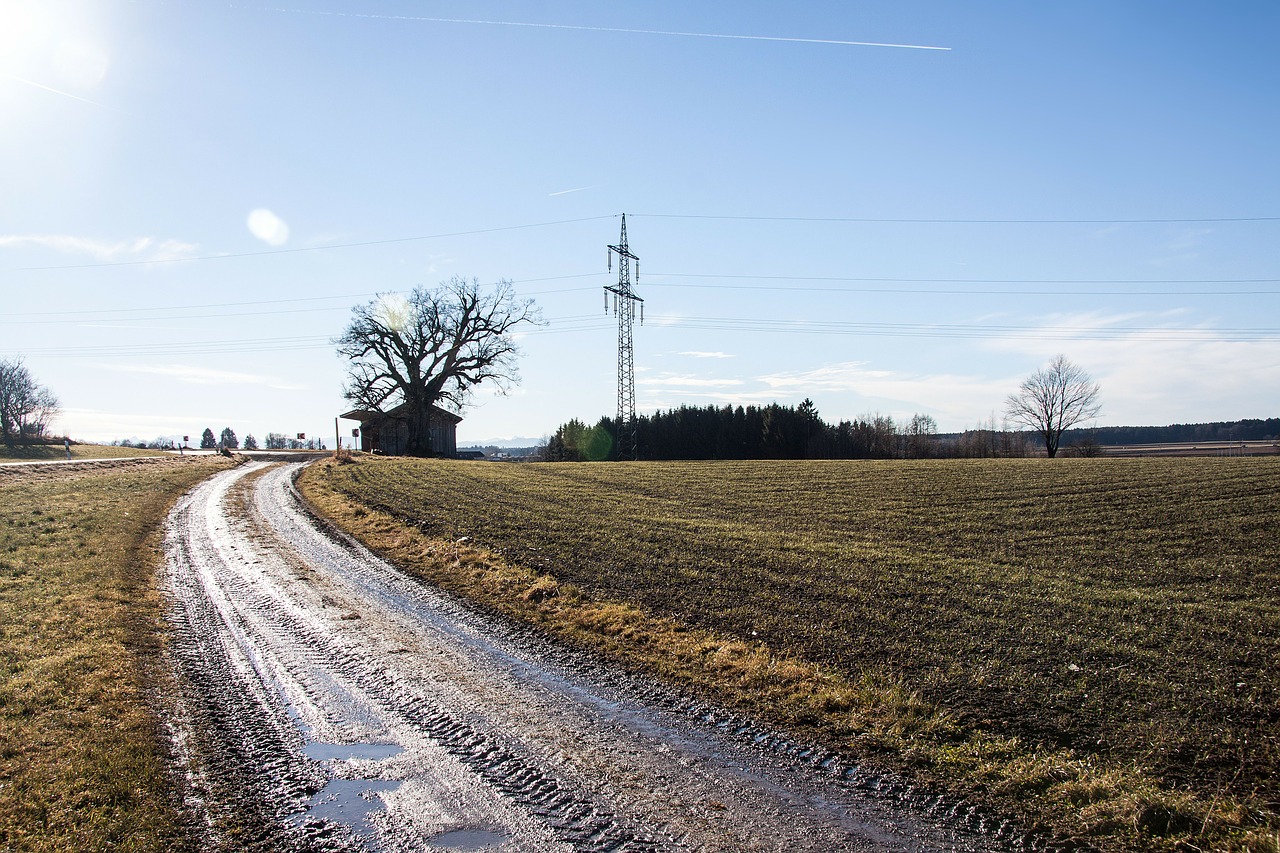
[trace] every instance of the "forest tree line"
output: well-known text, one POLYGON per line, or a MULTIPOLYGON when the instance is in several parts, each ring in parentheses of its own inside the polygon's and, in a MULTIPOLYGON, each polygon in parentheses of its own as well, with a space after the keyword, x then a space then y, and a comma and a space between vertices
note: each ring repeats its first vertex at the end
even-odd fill
POLYGON ((1251 441, 1274 440, 1280 437, 1280 418, 1262 419, 1245 419, 1240 421, 1187 424, 1176 424, 1165 426, 1137 426, 1098 427, 1087 430, 1069 430, 1064 433, 1064 442, 1089 438, 1101 445, 1120 445, 1233 441, 1251 441))
MULTIPOLYGON (((683 406, 636 418, 637 459, 646 460, 985 458, 1023 456, 1043 452, 1030 434, 997 422, 994 413, 988 422, 959 433, 939 434, 933 417, 918 413, 905 422, 896 422, 891 416, 876 414, 830 424, 822 420, 813 402, 807 399, 798 406, 683 406)), ((1229 422, 1139 427, 1102 427, 1065 431, 1063 447, 1068 455, 1096 455, 1103 445, 1272 440, 1280 436, 1280 417, 1229 422)), ((558 428, 538 454, 546 461, 595 461, 617 459, 617 424, 615 418, 603 417, 593 426, 574 418, 558 428)))

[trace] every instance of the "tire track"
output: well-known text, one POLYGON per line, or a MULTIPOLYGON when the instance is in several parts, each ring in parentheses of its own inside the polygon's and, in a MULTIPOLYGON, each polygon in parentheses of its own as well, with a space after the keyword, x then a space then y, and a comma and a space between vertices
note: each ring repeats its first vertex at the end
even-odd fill
POLYGON ((191 780, 192 806, 206 817, 213 849, 434 851, 465 849, 611 851, 686 850, 974 850, 1012 847, 1007 828, 985 841, 966 831, 963 806, 936 798, 912 810, 897 781, 864 774, 832 755, 595 665, 522 631, 498 624, 412 581, 340 533, 320 530, 291 485, 299 465, 274 467, 248 486, 252 498, 243 500, 238 484, 269 466, 253 463, 212 477, 182 500, 171 513, 166 541, 168 586, 172 596, 170 660, 179 678, 172 727, 191 780), (898 797, 877 792, 898 785, 898 797))

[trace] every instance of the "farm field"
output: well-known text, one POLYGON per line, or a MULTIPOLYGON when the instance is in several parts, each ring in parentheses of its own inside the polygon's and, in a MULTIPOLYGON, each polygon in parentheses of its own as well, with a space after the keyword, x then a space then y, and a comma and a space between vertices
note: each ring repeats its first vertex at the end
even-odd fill
POLYGON ((180 817, 164 739, 150 697, 156 685, 157 625, 162 605, 155 585, 157 534, 169 505, 196 482, 232 464, 223 459, 149 460, 106 466, 47 465, 0 467, 0 747, 0 850, 187 850, 188 835, 180 817))
POLYGON ((1280 820, 1280 690, 1280 460, 1273 458, 575 464, 509 465, 364 457, 353 464, 313 466, 300 480, 304 492, 323 512, 390 558, 439 584, 638 669, 660 675, 767 719, 816 735, 865 760, 885 764, 1018 817, 1028 825, 1111 849, 1276 849, 1280 820))

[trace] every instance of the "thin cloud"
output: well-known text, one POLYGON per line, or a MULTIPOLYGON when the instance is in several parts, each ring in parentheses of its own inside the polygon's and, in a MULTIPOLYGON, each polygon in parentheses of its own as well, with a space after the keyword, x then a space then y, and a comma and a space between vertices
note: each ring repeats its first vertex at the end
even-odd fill
POLYGON ((905 419, 916 413, 927 413, 935 416, 944 429, 955 429, 984 417, 1002 406, 1004 398, 1017 384, 1018 378, 945 373, 908 372, 871 368, 869 362, 856 361, 827 364, 812 369, 777 373, 757 377, 775 399, 797 401, 807 396, 818 400, 823 414, 829 421, 853 416, 870 411, 880 411, 899 419, 905 419))
POLYGON ((742 379, 704 378, 667 374, 651 378, 636 379, 636 384, 646 386, 686 387, 693 388, 715 388, 736 386, 744 384, 742 379))
POLYGON ((1157 248, 1162 253, 1152 258, 1150 262, 1152 266, 1165 268, 1195 261, 1201 256, 1201 249, 1209 236, 1215 232, 1213 228, 1202 228, 1198 229, 1184 229, 1157 248))
POLYGON ((199 430, 194 428, 192 424, 214 424, 219 418, 205 415, 160 415, 112 412, 83 408, 64 408, 59 423, 77 439, 107 441, 124 438, 137 438, 147 440, 159 436, 199 435, 199 430))
POLYGON ((548 194, 551 197, 559 196, 578 192, 586 190, 593 189, 594 185, 553 192, 548 194))
POLYGON ((1152 312, 1139 318, 1147 324, 1165 323, 1167 327, 1117 329, 1118 322, 1133 323, 1135 315, 1080 314, 1069 319, 1072 327, 1079 329, 1092 325, 1113 332, 1107 337, 1083 334, 1076 340, 1044 338, 1005 339, 991 344, 999 351, 1023 356, 1030 371, 1062 352, 1087 371, 1102 386, 1102 423, 1117 425, 1179 423, 1270 416, 1269 401, 1280 399, 1280 340, 1269 338, 1231 340, 1206 320, 1193 327, 1171 325, 1175 312, 1152 312))
POLYGON ((0 248, 40 248, 71 255, 87 255, 103 262, 113 261, 122 258, 141 259, 152 261, 177 260, 192 257, 198 249, 197 245, 173 239, 158 241, 150 236, 116 241, 109 241, 72 235, 37 234, 33 235, 0 235, 0 248))
POLYGON ((678 352, 677 355, 695 358, 718 359, 726 359, 735 358, 736 356, 727 353, 721 352, 683 351, 685 352, 678 352))
POLYGON ((144 374, 164 377, 187 384, 206 385, 259 385, 274 389, 291 391, 304 390, 306 386, 286 382, 275 377, 189 365, 102 365, 108 369, 120 372, 144 374))

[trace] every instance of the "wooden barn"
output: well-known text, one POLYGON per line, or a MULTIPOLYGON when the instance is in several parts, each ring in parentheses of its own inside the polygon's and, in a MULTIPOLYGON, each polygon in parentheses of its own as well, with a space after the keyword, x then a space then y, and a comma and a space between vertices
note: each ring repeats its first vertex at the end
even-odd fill
MULTIPOLYGON (((404 409, 403 405, 384 413, 376 411, 355 410, 342 414, 341 418, 360 422, 359 449, 366 452, 390 455, 404 455, 409 433, 405 421, 398 416, 404 409)), ((450 456, 456 455, 456 426, 463 420, 460 416, 433 405, 430 412, 429 428, 431 452, 437 455, 450 456)))

